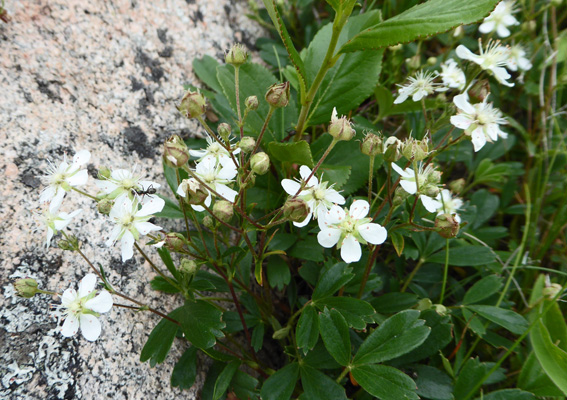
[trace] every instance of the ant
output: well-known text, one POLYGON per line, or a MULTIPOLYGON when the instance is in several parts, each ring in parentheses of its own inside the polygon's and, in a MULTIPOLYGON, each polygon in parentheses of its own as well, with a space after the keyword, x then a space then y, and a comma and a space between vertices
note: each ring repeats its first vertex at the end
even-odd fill
POLYGON ((156 192, 156 187, 155 189, 151 183, 150 185, 145 191, 143 188, 141 189, 132 188, 132 194, 135 195, 141 196, 141 200, 143 200, 143 197, 147 195, 150 196, 155 194, 156 192))

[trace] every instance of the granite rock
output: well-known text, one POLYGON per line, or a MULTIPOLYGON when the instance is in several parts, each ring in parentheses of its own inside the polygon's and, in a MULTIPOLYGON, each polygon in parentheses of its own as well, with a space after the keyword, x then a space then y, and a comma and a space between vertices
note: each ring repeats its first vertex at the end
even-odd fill
MULTIPOLYGON (((12 18, 9 24, 0 23, 0 170, 2 175, 0 194, 0 277, 1 281, 0 308, 0 397, 12 399, 146 399, 197 398, 206 374, 206 364, 202 362, 195 386, 183 392, 169 385, 172 367, 183 351, 183 344, 176 343, 166 361, 153 369, 139 361, 139 353, 149 333, 160 318, 150 313, 136 313, 116 307, 101 316, 103 331, 98 341, 90 343, 79 334, 70 339, 60 336, 55 306, 60 303, 57 297, 42 296, 26 299, 16 298, 12 284, 19 277, 35 277, 43 288, 60 292, 76 284, 88 271, 88 266, 77 254, 57 249, 57 236, 49 249, 45 250, 39 193, 43 186, 41 179, 50 161, 56 163, 82 149, 90 150, 89 173, 93 179, 99 166, 137 167, 137 173, 164 185, 161 169, 161 143, 173 133, 186 137, 200 132, 198 127, 178 114, 174 104, 183 96, 182 83, 198 84, 191 68, 192 59, 208 54, 221 59, 224 51, 235 41, 249 44, 264 32, 246 17, 245 3, 232 0, 94 1, 62 0, 33 0, 22 2, 7 0, 6 7, 12 18)), ((83 212, 69 227, 80 238, 87 258, 106 269, 111 283, 125 293, 163 311, 171 310, 176 304, 150 290, 148 283, 154 273, 139 255, 125 263, 121 263, 119 246, 108 248, 103 244, 110 231, 109 223, 97 213, 93 204, 75 193, 66 195, 61 211, 83 208, 83 212)), ((84 190, 96 192, 92 178, 84 190)))

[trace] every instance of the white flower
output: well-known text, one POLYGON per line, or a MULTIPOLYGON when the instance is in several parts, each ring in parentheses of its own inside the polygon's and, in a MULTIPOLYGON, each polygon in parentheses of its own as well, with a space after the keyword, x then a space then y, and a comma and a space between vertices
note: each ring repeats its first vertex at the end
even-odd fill
MULTIPOLYGON (((201 162, 206 159, 211 159, 219 163, 222 160, 227 161, 232 159, 229 152, 219 143, 214 139, 207 135, 206 139, 207 143, 207 148, 199 150, 189 150, 190 155, 199 159, 200 163, 201 162)), ((236 154, 240 153, 241 149, 237 148, 231 153, 236 154)))
POLYGON ((528 58, 526 58, 526 52, 522 46, 518 44, 514 44, 509 49, 509 58, 507 64, 507 68, 512 71, 517 71, 518 69, 522 71, 527 71, 532 68, 532 64, 528 58))
POLYGON ((454 97, 454 104, 459 108, 459 113, 450 119, 451 123, 458 128, 463 129, 467 135, 471 136, 475 152, 479 151, 486 143, 487 141, 492 142, 497 140, 499 136, 503 138, 507 138, 507 133, 501 130, 499 125, 506 124, 506 120, 499 109, 493 107, 492 103, 487 103, 488 96, 486 96, 483 102, 472 105, 469 103, 467 94, 462 94, 454 97))
MULTIPOLYGON (((218 163, 214 158, 206 158, 196 165, 195 174, 202 182, 225 199, 233 203, 239 193, 225 185, 232 183, 237 173, 237 169, 231 159, 228 160, 221 158, 218 163)), ((187 188, 181 184, 176 191, 178 195, 185 197, 187 188)), ((209 194, 204 202, 207 207, 211 205, 212 197, 210 190, 209 194)), ((193 209, 200 212, 206 209, 201 206, 191 204, 193 209)), ((192 180, 187 180, 186 184, 191 184, 192 180)), ((194 185, 198 184, 198 181, 194 180, 194 185)), ((209 190, 205 187, 207 191, 209 190)))
POLYGON ((149 190, 154 189, 159 189, 161 185, 155 182, 144 180, 139 176, 134 175, 130 170, 122 169, 117 169, 112 171, 109 178, 102 180, 94 180, 97 187, 110 199, 114 199, 118 202, 121 202, 123 197, 128 197, 132 199, 137 196, 141 201, 141 205, 149 202, 153 202, 159 205, 163 208, 165 201, 156 195, 144 193, 149 190))
POLYGON ((395 99, 394 104, 398 104, 403 102, 410 96, 412 96, 412 100, 416 102, 436 91, 443 91, 447 90, 438 83, 434 83, 435 78, 438 76, 437 72, 429 72, 421 70, 416 73, 415 77, 407 77, 410 83, 405 85, 396 85, 400 87, 398 97, 395 99))
MULTIPOLYGON (((329 186, 329 182, 320 182, 314 174, 305 185, 303 189, 296 198, 305 200, 309 208, 309 213, 303 221, 293 223, 295 226, 300 227, 306 226, 312 218, 316 219, 332 207, 334 203, 341 205, 345 203, 345 198, 333 189, 334 183, 329 186)), ((301 188, 301 182, 289 179, 283 179, 281 184, 285 191, 291 196, 295 196, 301 188)), ((303 182, 311 175, 312 171, 309 167, 302 165, 299 170, 303 182)))
POLYGON ((360 260, 362 253, 360 243, 382 244, 387 239, 387 232, 385 228, 378 224, 370 222, 372 218, 365 218, 369 212, 370 206, 368 202, 364 200, 355 200, 352 204, 347 214, 341 207, 334 205, 327 212, 323 213, 319 219, 319 226, 321 230, 317 236, 318 241, 320 245, 326 248, 331 248, 338 244, 337 248, 341 249, 341 257, 346 263, 356 262, 360 260))
POLYGON ((427 211, 431 212, 435 212, 442 204, 431 197, 421 193, 431 186, 436 187, 436 183, 432 183, 429 181, 436 181, 431 176, 438 174, 433 165, 429 164, 424 168, 422 163, 420 163, 416 174, 414 170, 410 168, 403 170, 393 162, 391 166, 400 176, 400 186, 408 193, 412 195, 417 193, 427 211))
POLYGON ((49 248, 50 243, 52 238, 57 232, 62 230, 70 223, 73 218, 82 212, 82 208, 71 213, 62 212, 58 212, 60 204, 51 203, 48 209, 44 214, 44 221, 47 227, 47 231, 46 244, 45 242, 46 249, 49 248))
POLYGON ((503 46, 497 41, 489 41, 485 49, 483 49, 480 39, 479 42, 480 56, 473 53, 463 45, 459 45, 456 50, 456 55, 462 59, 471 61, 479 65, 482 69, 491 72, 500 83, 510 87, 514 86, 514 84, 507 81, 511 76, 504 67, 508 64, 509 55, 510 55, 509 49, 503 46))
POLYGON ((461 219, 457 212, 463 205, 463 201, 459 198, 452 196, 451 192, 447 189, 444 189, 437 195, 436 200, 441 203, 441 207, 437 211, 438 215, 445 214, 450 214, 455 216, 455 220, 459 223, 461 222, 461 219))
POLYGON ((463 71, 459 67, 454 59, 449 59, 441 65, 442 72, 439 74, 443 81, 443 84, 449 88, 453 88, 463 90, 466 84, 466 77, 463 71))
POLYGON ((73 336, 80 329, 84 337, 89 341, 94 341, 100 336, 101 330, 101 325, 98 319, 99 313, 104 313, 109 312, 113 304, 112 296, 105 290, 101 290, 99 295, 95 297, 96 293, 95 289, 96 281, 96 276, 91 273, 85 276, 80 282, 78 292, 71 288, 64 291, 61 298, 62 304, 62 308, 66 309, 66 318, 62 327, 61 332, 63 336, 68 337, 73 336))
POLYGON ((135 241, 139 239, 141 235, 147 235, 149 232, 163 229, 147 221, 156 213, 160 212, 163 208, 163 204, 158 204, 154 202, 149 202, 139 207, 138 199, 131 200, 127 197, 123 196, 120 202, 117 201, 112 208, 109 215, 116 225, 112 231, 110 236, 106 243, 107 246, 112 246, 117 240, 121 239, 121 253, 123 262, 133 257, 133 246, 135 241))
POLYGON ((515 2, 513 1, 504 0, 499 3, 491 14, 485 18, 483 22, 479 27, 479 31, 485 34, 496 31, 499 37, 505 38, 509 36, 510 34, 509 26, 519 25, 518 20, 513 15, 515 2))
POLYGON ((83 150, 76 153, 71 164, 67 164, 66 154, 62 163, 57 167, 50 163, 47 175, 43 177, 44 183, 48 185, 41 193, 40 198, 40 203, 51 202, 57 207, 60 205, 66 192, 71 190, 74 187, 85 185, 88 180, 88 173, 86 169, 79 169, 90 161, 90 151, 83 150))

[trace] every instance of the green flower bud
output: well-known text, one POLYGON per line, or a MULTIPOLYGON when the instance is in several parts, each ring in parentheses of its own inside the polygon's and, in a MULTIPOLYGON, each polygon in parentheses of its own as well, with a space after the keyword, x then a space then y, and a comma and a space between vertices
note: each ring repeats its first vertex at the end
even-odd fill
MULTIPOLYGON (((535 20, 529 20, 531 21, 527 21, 521 24, 521 28, 523 32, 528 33, 530 33, 535 32, 537 28, 537 24, 535 20)), ((559 0, 561 1, 563 0, 559 0)))
POLYGON ((435 185, 439 184, 441 180, 442 172, 438 170, 435 169, 431 171, 426 178, 427 183, 429 183, 435 185))
POLYGON ((111 170, 107 167, 100 167, 97 174, 98 179, 102 180, 107 179, 109 179, 111 175, 111 170))
POLYGON ((185 198, 186 203, 191 204, 197 205, 203 203, 209 194, 207 190, 194 178, 184 179, 180 185, 181 190, 185 192, 185 198))
POLYGON ((429 57, 427 60, 427 64, 431 66, 435 65, 437 62, 437 58, 435 57, 429 57))
POLYGON ((435 198, 439 193, 439 187, 435 184, 427 184, 423 187, 419 188, 420 193, 424 194, 430 197, 435 198))
POLYGON ((209 229, 213 229, 215 226, 215 222, 211 216, 210 215, 206 215, 203 219, 203 225, 209 229))
POLYGON ((224 200, 219 200, 214 203, 213 209, 213 214, 219 219, 224 222, 229 222, 233 216, 234 212, 234 207, 232 203, 228 201, 224 200))
POLYGON ((378 136, 372 133, 368 133, 363 140, 360 145, 362 153, 371 157, 373 157, 383 152, 382 143, 382 139, 378 136))
POLYGON ((246 48, 241 44, 234 44, 227 53, 225 57, 225 62, 234 66, 237 67, 245 63, 247 59, 248 54, 246 48))
POLYGON ((278 330, 273 333, 272 338, 278 340, 284 339, 285 338, 289 335, 290 327, 291 326, 285 326, 285 327, 278 330))
POLYGON ((177 135, 174 135, 165 141, 164 146, 164 151, 163 158, 165 163, 169 166, 173 168, 178 168, 183 166, 189 161, 190 157, 189 151, 184 141, 177 135))
POLYGON ((408 193, 400 186, 396 188, 393 200, 393 206, 397 207, 404 203, 405 200, 409 197, 409 193, 408 193))
POLYGON ((434 306, 435 310, 440 316, 444 316, 448 315, 448 311, 446 307, 441 304, 435 304, 434 306))
POLYGON ((266 101, 274 108, 281 108, 287 106, 289 101, 290 93, 290 85, 288 81, 283 83, 271 85, 265 96, 266 101))
POLYGON ((420 141, 413 138, 408 138, 402 146, 402 154, 410 161, 420 161, 425 159, 429 153, 428 143, 427 139, 425 139, 420 141))
POLYGON ((225 123, 220 123, 222 124, 219 124, 217 129, 220 136, 225 142, 225 143, 229 143, 229 137, 231 133, 231 127, 229 124, 225 123))
POLYGON ((435 221, 435 225, 437 229, 437 233, 442 237, 447 239, 456 237, 459 231, 460 227, 459 223, 458 223, 453 215, 449 214, 441 214, 436 217, 435 221))
POLYGON ((110 199, 102 199, 97 202, 97 209, 101 214, 105 215, 109 215, 110 212, 114 204, 114 201, 110 199))
POLYGON ((250 111, 258 110, 259 104, 257 96, 250 96, 246 98, 245 103, 245 107, 250 111))
POLYGON ((465 186, 465 179, 461 178, 459 179, 458 179, 449 183, 449 187, 452 192, 456 194, 458 194, 462 192, 465 186))
POLYGON ((79 247, 79 242, 76 236, 72 235, 69 235, 67 239, 63 239, 59 240, 58 245, 59 249, 70 251, 74 251, 78 249, 79 247))
POLYGON ((181 261, 180 267, 179 268, 179 272, 187 279, 189 279, 193 277, 197 272, 199 268, 198 267, 197 263, 193 260, 192 260, 184 258, 181 261))
POLYGON ((245 153, 250 153, 254 148, 256 144, 256 142, 254 138, 248 136, 244 136, 241 140, 239 144, 239 148, 245 153))
POLYGON ((419 68, 421 64, 421 58, 419 54, 405 60, 405 62, 409 69, 415 70, 419 68))
POLYGON ((419 300, 417 306, 417 310, 422 311, 426 310, 431 309, 433 305, 432 301, 428 298, 424 298, 424 299, 419 300))
POLYGON ((285 203, 283 207, 283 211, 284 217, 293 222, 300 222, 304 221, 309 214, 309 207, 306 201, 302 199, 298 198, 289 198, 285 203))
POLYGON ((186 240, 184 236, 182 234, 174 232, 171 232, 166 234, 165 238, 166 246, 169 250, 177 252, 183 250, 186 240))
POLYGON ((251 164, 251 168, 253 172, 259 175, 263 175, 269 170, 270 164, 270 160, 267 154, 263 152, 255 153, 251 158, 250 162, 251 164))
POLYGON ((38 284, 36 280, 31 278, 22 278, 24 279, 19 279, 15 281, 14 286, 18 296, 25 298, 30 298, 41 291, 38 288, 38 284))
POLYGON ((328 129, 328 133, 334 138, 338 140, 345 141, 351 140, 355 136, 356 132, 352 127, 351 122, 344 116, 338 119, 336 108, 334 108, 332 114, 331 118, 331 122, 328 129))
POLYGON ((546 298, 551 299, 555 298, 556 295, 562 290, 562 286, 561 285, 556 283, 552 283, 551 285, 544 288, 543 290, 543 294, 546 298))
POLYGON ((190 118, 195 118, 205 114, 206 110, 206 99, 198 92, 193 92, 189 90, 184 96, 180 104, 177 108, 185 117, 190 118))
POLYGON ((396 52, 402 49, 403 45, 400 43, 398 44, 393 46, 389 46, 388 49, 393 52, 396 52))
POLYGON ((384 160, 389 163, 398 161, 401 157, 400 149, 402 144, 400 140, 393 136, 391 136, 383 142, 384 160))

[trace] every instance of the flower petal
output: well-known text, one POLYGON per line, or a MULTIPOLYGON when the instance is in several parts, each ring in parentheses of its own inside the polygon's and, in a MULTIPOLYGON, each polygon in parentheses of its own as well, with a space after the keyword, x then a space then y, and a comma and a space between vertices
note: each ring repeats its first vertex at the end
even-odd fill
POLYGON ((400 184, 405 191, 410 194, 415 194, 417 191, 417 186, 416 182, 405 180, 401 179, 403 180, 400 180, 400 184))
POLYGON ((321 246, 327 248, 331 248, 337 244, 340 238, 341 234, 341 230, 334 228, 327 228, 320 231, 317 236, 318 241, 321 246))
POLYGON ((78 296, 81 298, 89 295, 95 288, 96 282, 97 282, 97 278, 95 274, 91 273, 88 273, 80 282, 78 292, 78 296))
POLYGON ((80 166, 82 166, 86 164, 90 159, 91 155, 89 151, 87 150, 81 150, 74 155, 73 160, 73 164, 80 166))
POLYGON ((117 184, 108 180, 95 180, 95 183, 98 188, 106 194, 110 194, 111 193, 119 187, 117 184))
POLYGON ((78 330, 80 325, 79 321, 75 315, 71 314, 69 314, 66 318, 61 329, 61 334, 65 337, 70 337, 76 334, 78 330))
POLYGON ((410 178, 414 176, 414 173, 412 169, 408 168, 407 168, 404 170, 396 164, 395 163, 391 163, 391 165, 395 172, 396 172, 402 177, 410 178))
POLYGON ((358 241, 353 235, 349 234, 345 238, 342 243, 341 248, 341 258, 347 263, 356 262, 360 260, 362 253, 360 244, 358 241))
POLYGON ((327 189, 327 190, 324 197, 325 200, 341 205, 345 203, 346 201, 344 197, 335 190, 330 188, 331 189, 327 189))
POLYGON ((122 261, 124 262, 132 258, 133 256, 133 246, 135 241, 134 237, 130 231, 125 231, 125 232, 121 239, 121 251, 122 261))
POLYGON ((144 217, 155 214, 161 211, 165 204, 164 200, 156 196, 151 196, 151 199, 143 204, 141 209, 136 212, 135 215, 137 217, 144 217))
POLYGON ((79 186, 84 185, 87 183, 88 179, 88 171, 85 169, 79 171, 72 175, 72 176, 68 177, 66 181, 72 186, 79 186))
POLYGON ((425 195, 421 195, 420 198, 423 204, 427 211, 432 212, 436 212, 438 209, 443 207, 442 203, 430 197, 425 195))
POLYGON ((137 231, 142 235, 146 235, 150 232, 153 231, 158 231, 162 229, 162 227, 153 224, 149 222, 135 222, 134 225, 137 231))
POLYGON ((143 209, 145 205, 153 203, 155 205, 150 209, 155 210, 160 210, 157 212, 159 212, 164 209, 165 204, 165 200, 158 196, 154 195, 143 195, 141 199, 142 209, 143 209))
POLYGON ((330 210, 325 213, 325 215, 324 220, 329 224, 338 224, 344 221, 346 216, 345 212, 341 207, 334 205, 333 205, 330 210))
POLYGON ((309 213, 305 219, 303 221, 299 222, 293 222, 293 225, 297 227, 303 227, 307 225, 310 221, 314 213, 310 212, 309 213))
POLYGON ((85 302, 85 308, 86 308, 99 313, 106 313, 112 308, 113 304, 113 300, 111 294, 105 290, 102 290, 96 297, 85 302))
POLYGON ((95 341, 100 336, 101 330, 101 326, 100 322, 96 316, 89 314, 80 314, 80 326, 81 332, 85 338, 89 341, 95 341))
POLYGON ((370 209, 370 207, 369 203, 365 200, 355 200, 351 205, 349 210, 349 214, 351 218, 356 219, 361 219, 365 217, 369 214, 368 213, 370 209))
POLYGON ((382 226, 378 224, 374 223, 368 223, 358 227, 358 231, 363 238, 368 242, 375 245, 382 244, 386 240, 387 236, 387 230, 382 226))
POLYGON ((238 192, 234 190, 223 184, 217 183, 216 186, 215 191, 225 199, 231 202, 234 202, 236 197, 238 194, 238 192))
MULTIPOLYGON (((311 175, 312 171, 309 167, 308 167, 304 165, 299 168, 300 175, 304 181, 311 175)), ((319 184, 318 180, 314 173, 307 183, 306 187, 315 186, 319 184)))
POLYGON ((465 113, 473 115, 475 114, 475 108, 469 103, 468 99, 468 95, 466 93, 455 96, 453 100, 454 104, 460 109, 464 111, 465 113))
POLYGON ((62 305, 66 307, 78 298, 77 293, 75 289, 69 288, 64 291, 61 297, 61 301, 62 305))
POLYGON ((281 184, 286 193, 293 196, 300 190, 301 186, 302 185, 298 182, 290 179, 282 179, 281 184))
POLYGON ((460 129, 465 130, 470 127, 470 126, 474 121, 469 117, 468 117, 464 114, 458 114, 450 117, 450 120, 451 124, 460 129))
POLYGON ((486 137, 481 128, 477 128, 471 134, 474 151, 477 152, 486 144, 486 137))

